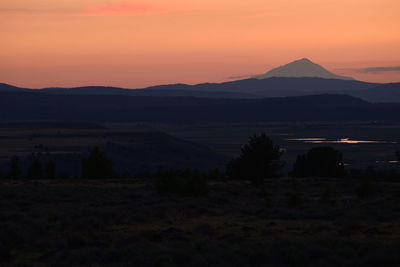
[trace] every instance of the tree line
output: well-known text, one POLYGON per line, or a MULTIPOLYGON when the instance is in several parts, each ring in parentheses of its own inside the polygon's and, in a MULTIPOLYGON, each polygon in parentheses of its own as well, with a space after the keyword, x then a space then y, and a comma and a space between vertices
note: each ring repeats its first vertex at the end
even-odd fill
MULTIPOLYGON (((55 160, 49 160, 44 163, 39 159, 35 158, 28 167, 25 173, 21 170, 18 157, 13 157, 8 163, 8 168, 4 174, 0 174, 0 177, 3 177, 7 179, 20 179, 24 178, 31 179, 47 179, 66 178, 70 178, 69 173, 65 172, 57 173, 57 165, 55 160)), ((81 178, 86 179, 97 179, 118 178, 120 176, 113 166, 113 162, 107 157, 103 151, 96 147, 90 153, 88 157, 81 160, 81 178)))
MULTIPOLYGON (((279 145, 275 145, 271 139, 264 133, 249 138, 248 143, 242 146, 240 155, 236 158, 232 159, 227 165, 225 173, 215 170, 207 173, 194 170, 186 169, 182 171, 176 170, 165 170, 161 169, 157 172, 151 175, 147 174, 146 176, 159 177, 166 177, 171 180, 177 177, 192 177, 218 179, 224 177, 231 180, 248 180, 257 185, 262 185, 265 179, 282 176, 280 172, 284 164, 281 158, 283 154, 283 150, 279 145)), ((305 177, 309 176, 320 177, 336 177, 345 176, 347 172, 344 167, 343 157, 341 152, 329 146, 321 146, 312 148, 304 154, 298 155, 292 169, 288 174, 292 177, 305 177)), ((8 170, 3 174, 0 173, 0 177, 11 179, 19 179, 23 178, 34 179, 46 179, 69 178, 69 174, 65 172, 58 174, 55 160, 49 160, 44 163, 37 158, 34 159, 27 169, 26 174, 24 174, 19 166, 18 158, 14 157, 8 163, 8 170)), ((88 179, 125 178, 131 174, 120 175, 115 169, 112 161, 96 146, 90 153, 87 158, 81 159, 81 178, 88 179)), ((400 162, 400 151, 396 151, 397 160, 400 162)))

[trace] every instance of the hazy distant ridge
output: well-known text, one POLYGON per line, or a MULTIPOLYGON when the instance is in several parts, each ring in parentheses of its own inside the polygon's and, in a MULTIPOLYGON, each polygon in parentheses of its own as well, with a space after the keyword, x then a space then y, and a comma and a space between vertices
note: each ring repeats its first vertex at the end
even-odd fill
POLYGON ((312 62, 307 59, 301 59, 271 70, 265 74, 256 76, 254 78, 218 83, 204 83, 195 85, 179 84, 174 84, 153 86, 145 88, 133 90, 115 87, 99 86, 91 86, 71 88, 46 88, 38 90, 30 90, 25 88, 21 88, 6 84, 0 84, 0 92, 31 92, 61 95, 120 95, 143 96, 168 97, 189 97, 212 98, 241 99, 247 99, 273 97, 299 96, 325 94, 344 94, 357 97, 370 102, 400 102, 400 83, 381 84, 358 81, 350 77, 339 76, 328 71, 321 66, 312 62))
POLYGON ((328 93, 336 93, 345 94, 361 98, 367 101, 376 102, 400 102, 400 83, 378 84, 352 80, 345 80, 314 78, 270 78, 266 79, 249 79, 220 83, 209 83, 194 85, 175 84, 149 87, 148 88, 131 90, 122 88, 95 86, 71 88, 49 88, 38 90, 31 90, 12 86, 4 84, 0 84, 0 92, 38 92, 50 94, 63 95, 117 95, 175 97, 184 96, 207 98, 250 99, 255 98, 274 97, 299 96, 328 93))

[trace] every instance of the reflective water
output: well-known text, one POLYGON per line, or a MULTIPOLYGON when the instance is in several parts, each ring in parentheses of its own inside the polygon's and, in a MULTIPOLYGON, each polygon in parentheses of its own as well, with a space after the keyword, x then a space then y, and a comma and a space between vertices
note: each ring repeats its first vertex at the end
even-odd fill
POLYGON ((400 164, 400 161, 397 161, 392 160, 388 161, 377 161, 375 162, 379 164, 380 163, 385 164, 389 163, 390 164, 400 164))
POLYGON ((343 138, 335 140, 329 140, 326 138, 291 138, 285 140, 294 141, 301 141, 304 143, 337 143, 350 144, 369 143, 386 143, 386 141, 376 140, 356 140, 348 138, 343 138))

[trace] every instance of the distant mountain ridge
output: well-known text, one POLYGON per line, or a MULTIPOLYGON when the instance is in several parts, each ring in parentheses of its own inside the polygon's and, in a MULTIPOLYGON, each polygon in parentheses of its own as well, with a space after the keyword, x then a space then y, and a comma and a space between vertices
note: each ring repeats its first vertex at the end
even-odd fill
POLYGON ((351 80, 355 80, 354 78, 345 76, 341 76, 330 72, 320 65, 315 63, 310 60, 306 58, 302 58, 302 59, 294 61, 285 65, 275 68, 262 75, 256 75, 252 78, 261 79, 265 79, 275 77, 284 77, 299 78, 306 77, 319 78, 330 79, 351 80))
POLYGON ((400 102, 400 83, 395 83, 385 84, 364 82, 356 80, 350 77, 341 76, 334 74, 305 58, 303 58, 272 70, 262 75, 258 75, 253 78, 239 80, 219 83, 203 83, 194 85, 180 84, 172 84, 153 86, 145 88, 135 89, 129 89, 106 86, 90 86, 71 88, 45 88, 36 90, 21 88, 6 84, 0 84, 0 92, 30 92, 43 93, 57 95, 119 95, 142 96, 167 97, 189 97, 212 98, 241 99, 251 99, 271 97, 304 96, 308 95, 331 94, 344 94, 360 98, 367 101, 374 102, 400 102))
POLYGON ((27 92, 42 93, 58 95, 120 95, 143 96, 172 97, 190 97, 213 98, 242 99, 247 99, 271 97, 302 96, 307 95, 331 93, 332 94, 344 94, 357 97, 370 102, 400 102, 400 83, 390 83, 386 84, 370 83, 354 80, 345 80, 314 78, 270 78, 266 79, 247 79, 221 83, 209 83, 193 85, 180 84, 176 84, 156 86, 140 89, 126 89, 114 87, 89 86, 87 87, 65 88, 26 89, 4 84, 0 84, 0 92, 9 92, 18 93, 27 92))

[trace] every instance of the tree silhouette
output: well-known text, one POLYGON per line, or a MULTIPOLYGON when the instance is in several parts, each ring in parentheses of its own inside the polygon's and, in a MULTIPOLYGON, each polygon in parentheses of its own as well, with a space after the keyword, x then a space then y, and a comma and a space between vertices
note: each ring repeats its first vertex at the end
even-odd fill
POLYGON ((30 179, 39 179, 43 178, 43 167, 41 161, 38 159, 34 159, 34 160, 28 168, 27 173, 27 177, 30 179))
POLYGON ((10 161, 8 165, 9 165, 9 169, 7 173, 6 174, 6 178, 13 179, 17 179, 21 178, 22 174, 22 173, 19 167, 18 159, 17 157, 13 157, 10 161))
POLYGON ((293 169, 290 173, 291 176, 298 177, 312 176, 333 177, 341 176, 345 174, 341 152, 338 151, 331 147, 327 146, 325 147, 316 147, 311 149, 305 154, 298 156, 294 164, 293 169))
POLYGON ((265 133, 260 134, 262 135, 250 137, 248 143, 242 147, 240 156, 237 158, 230 161, 227 167, 227 174, 230 179, 241 179, 250 180, 256 184, 263 184, 265 178, 275 177, 278 176, 278 172, 282 167, 283 165, 280 159, 283 153, 278 145, 274 145, 272 140, 267 137, 265 133))
POLYGON ((47 179, 55 179, 56 177, 56 162, 51 160, 49 161, 48 161, 44 169, 44 178, 47 179))
POLYGON ((113 178, 117 175, 113 167, 112 161, 105 156, 104 152, 100 151, 96 146, 91 152, 88 158, 82 159, 82 178, 89 179, 98 179, 113 178))

